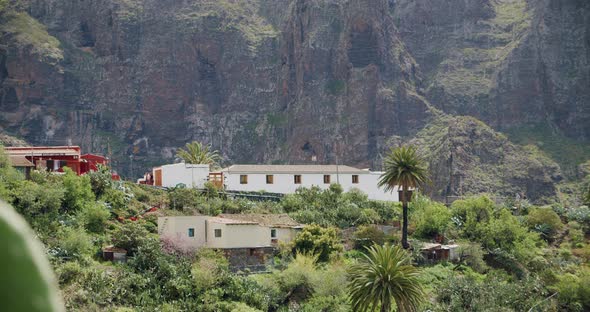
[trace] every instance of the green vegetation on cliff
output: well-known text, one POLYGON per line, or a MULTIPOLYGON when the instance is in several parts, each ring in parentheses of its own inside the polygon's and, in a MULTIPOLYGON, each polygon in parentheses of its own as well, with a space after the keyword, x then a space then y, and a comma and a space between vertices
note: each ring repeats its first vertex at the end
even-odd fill
POLYGON ((446 60, 441 63, 433 80, 436 85, 440 84, 447 93, 459 98, 463 97, 468 101, 488 96, 494 85, 495 73, 514 49, 519 46, 520 42, 530 28, 532 18, 525 0, 517 0, 513 1, 491 1, 491 18, 482 20, 474 25, 465 25, 464 31, 457 31, 453 39, 458 41, 453 45, 444 44, 448 54, 446 60), (457 50, 458 45, 461 49, 457 50))
POLYGON ((277 37, 278 32, 266 19, 259 14, 260 4, 258 1, 245 1, 209 0, 196 2, 186 6, 182 10, 177 13, 175 18, 189 31, 200 31, 204 25, 211 30, 215 29, 221 32, 230 32, 234 31, 241 35, 245 40, 250 51, 254 52, 264 39, 277 37))
POLYGON ((510 139, 517 144, 526 145, 536 145, 546 155, 550 157, 559 164, 564 174, 570 178, 575 178, 579 176, 579 172, 578 167, 582 164, 590 159, 590 146, 589 142, 573 139, 568 137, 553 129, 548 125, 539 123, 539 124, 511 128, 507 133, 510 139))
POLYGON ((36 55, 43 61, 53 64, 57 63, 63 59, 63 52, 60 47, 60 41, 48 33, 46 27, 30 16, 25 12, 10 11, 0 18, 0 33, 10 36, 23 48, 31 49, 32 54, 36 55))
POLYGON ((417 134, 414 140, 429 163, 433 180, 434 194, 441 195, 459 196, 469 194, 489 193, 504 196, 513 197, 517 194, 524 195, 536 202, 550 202, 556 200, 557 191, 555 185, 561 178, 559 166, 548 157, 541 153, 533 146, 524 147, 511 143, 505 135, 495 131, 484 123, 472 117, 458 117, 442 115, 433 120, 417 134))

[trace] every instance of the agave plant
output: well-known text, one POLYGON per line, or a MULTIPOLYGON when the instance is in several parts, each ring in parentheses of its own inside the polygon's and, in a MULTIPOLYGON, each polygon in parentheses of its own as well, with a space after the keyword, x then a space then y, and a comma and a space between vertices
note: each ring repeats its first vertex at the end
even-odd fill
POLYGON ((419 272, 417 268, 411 265, 410 255, 404 250, 398 246, 381 246, 375 245, 367 249, 367 253, 361 261, 350 268, 349 273, 349 290, 353 311, 374 311, 379 308, 381 312, 390 312, 394 303, 397 307, 397 311, 406 312, 417 311, 424 297, 424 292, 418 278, 419 272))

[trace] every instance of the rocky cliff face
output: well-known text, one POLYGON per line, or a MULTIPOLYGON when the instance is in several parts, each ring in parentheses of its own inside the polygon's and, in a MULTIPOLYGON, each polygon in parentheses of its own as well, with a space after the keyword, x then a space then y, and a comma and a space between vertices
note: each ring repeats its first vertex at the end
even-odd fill
POLYGON ((512 144, 507 137, 495 131, 482 122, 472 117, 454 117, 446 115, 441 115, 435 119, 426 127, 417 134, 412 143, 418 147, 422 154, 429 161, 429 168, 433 178, 432 184, 428 188, 434 197, 443 196, 463 196, 484 193, 494 194, 511 197, 516 194, 525 195, 536 203, 548 203, 553 201, 557 193, 555 184, 563 179, 558 165, 539 151, 537 147, 530 145, 522 147, 512 144))
POLYGON ((432 103, 448 113, 476 116, 499 130, 506 130, 526 124, 543 124, 569 136, 586 140, 590 137, 590 2, 582 0, 488 0, 454 1, 401 0, 396 2, 395 18, 404 42, 424 73, 424 91, 432 103))
POLYGON ((589 89, 589 7, 586 1, 464 0, 427 1, 423 0, 355 0, 345 1, 281 0, 233 1, 121 0, 87 1, 21 0, 17 8, 4 11, 0 18, 1 47, 0 56, 0 128, 36 144, 80 144, 87 150, 111 154, 119 171, 138 174, 140 168, 172 159, 176 148, 193 139, 212 144, 229 162, 309 162, 313 157, 320 163, 337 161, 360 166, 377 167, 390 137, 410 139, 432 120, 437 108, 449 114, 474 115, 500 130, 518 126, 520 122, 543 123, 576 139, 590 138, 589 89))

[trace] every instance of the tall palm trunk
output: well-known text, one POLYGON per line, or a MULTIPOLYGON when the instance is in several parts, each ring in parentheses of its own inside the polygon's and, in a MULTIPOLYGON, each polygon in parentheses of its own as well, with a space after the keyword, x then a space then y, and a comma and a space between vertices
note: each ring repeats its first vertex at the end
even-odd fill
POLYGON ((406 185, 402 185, 402 212, 403 216, 402 231, 402 247, 405 249, 409 249, 408 238, 408 208, 407 191, 407 187, 406 185))
POLYGON ((391 305, 392 307, 391 297, 387 296, 383 296, 381 299, 381 303, 380 312, 391 312, 391 305))

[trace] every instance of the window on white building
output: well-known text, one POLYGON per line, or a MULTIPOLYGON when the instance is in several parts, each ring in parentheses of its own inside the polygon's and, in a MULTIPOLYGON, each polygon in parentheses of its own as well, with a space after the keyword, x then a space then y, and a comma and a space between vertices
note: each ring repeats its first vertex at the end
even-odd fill
POLYGON ((194 237, 194 228, 189 228, 188 231, 188 237, 194 237))
POLYGON ((266 184, 273 184, 273 175, 266 175, 266 184))
POLYGON ((330 184, 331 182, 331 176, 329 175, 324 175, 323 178, 324 184, 330 184))
POLYGON ((352 183, 354 184, 358 184, 359 182, 359 176, 357 175, 352 175, 352 183))
POLYGON ((222 237, 222 230, 220 229, 215 229, 214 231, 214 235, 216 238, 221 237, 222 237))
POLYGON ((276 233, 276 229, 271 229, 271 238, 273 238, 273 239, 277 237, 276 233))
POLYGON ((248 176, 246 175, 240 175, 240 184, 247 184, 248 182, 248 176))
POLYGON ((301 175, 294 175, 294 184, 301 184, 301 179, 302 181, 301 175))

